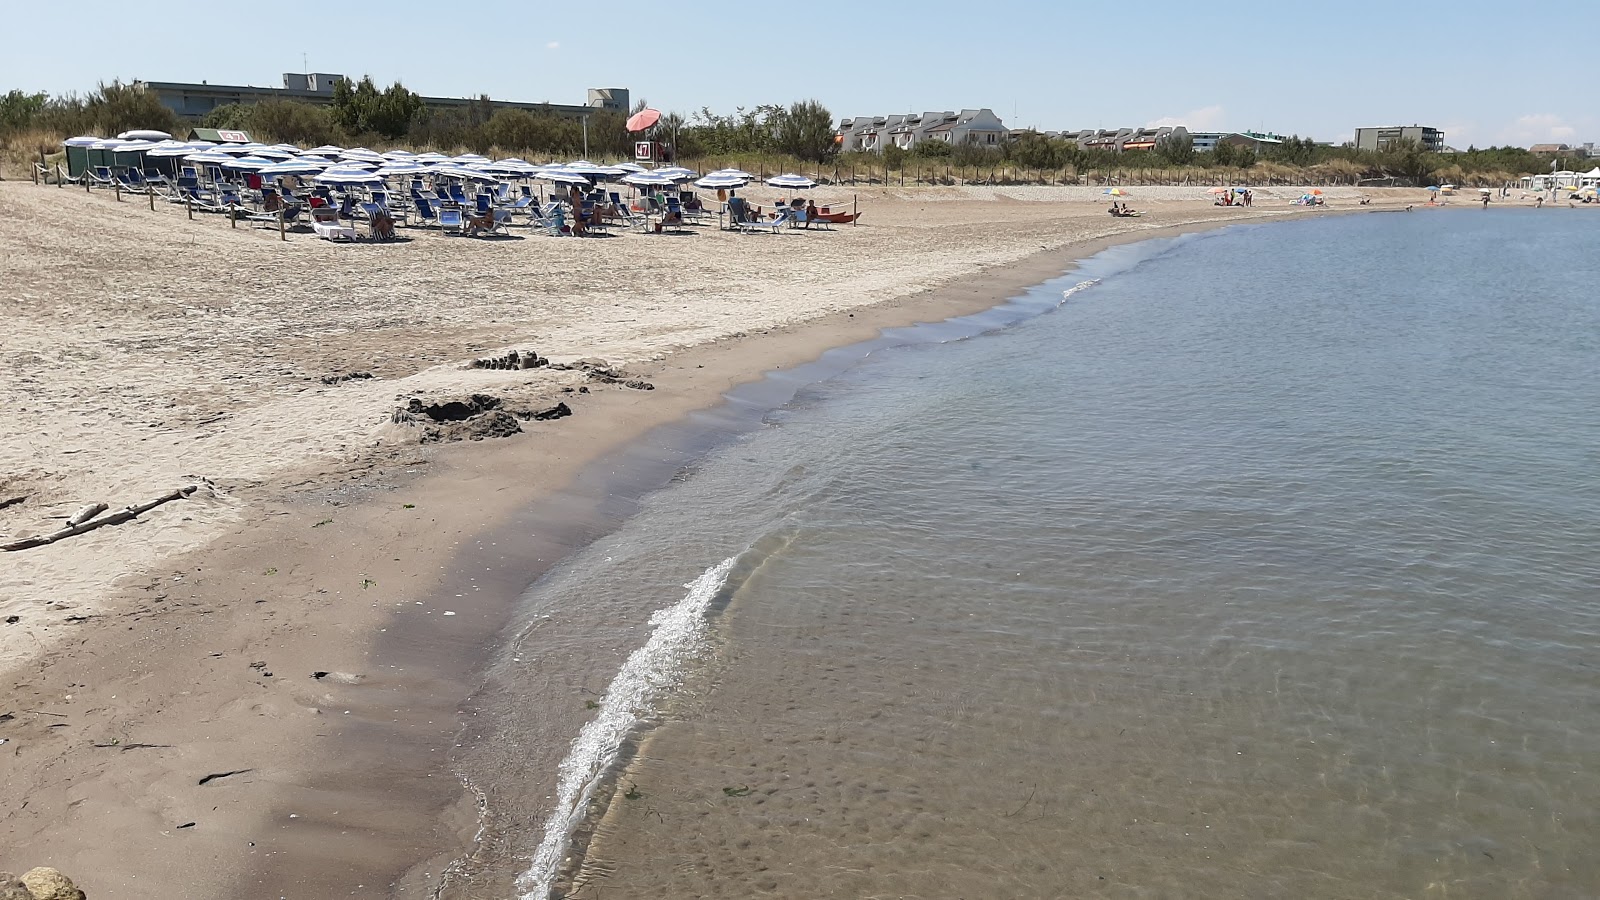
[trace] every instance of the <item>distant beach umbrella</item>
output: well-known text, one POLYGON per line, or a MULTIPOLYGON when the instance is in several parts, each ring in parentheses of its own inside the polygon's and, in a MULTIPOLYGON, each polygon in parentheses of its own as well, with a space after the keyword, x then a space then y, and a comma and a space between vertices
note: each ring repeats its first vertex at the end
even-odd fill
POLYGON ((331 167, 336 164, 334 160, 314 155, 304 155, 297 158, 293 161, 316 166, 319 170, 331 167))
POLYGON ((1230 188, 1224 187, 1213 187, 1207 191, 1208 194, 1217 195, 1230 193, 1230 188))
POLYGON ((217 151, 240 156, 251 155, 256 151, 265 147, 257 143, 224 143, 215 148, 217 151))
POLYGON ((766 185, 774 187, 788 189, 808 189, 816 186, 816 182, 806 176, 795 174, 783 174, 766 179, 766 185))
POLYGON ((1120 188, 1108 188, 1103 193, 1110 196, 1129 196, 1128 192, 1120 188))
POLYGON ((708 175, 728 175, 743 178, 747 180, 751 180, 755 177, 750 173, 735 167, 730 167, 713 171, 708 175))
POLYGON ((631 162, 619 162, 612 167, 625 171, 623 172, 631 173, 645 171, 645 167, 631 162))
POLYGON ((626 131, 635 132, 643 131, 657 124, 661 118, 661 111, 650 108, 646 108, 628 117, 625 123, 626 131))
POLYGON ((118 153, 131 152, 145 152, 157 146, 153 141, 138 139, 140 140, 131 140, 121 141, 112 148, 114 152, 118 153))
POLYGON ((383 179, 374 173, 364 169, 335 166, 325 170, 316 175, 311 179, 323 184, 346 185, 365 184, 370 185, 383 183, 383 179))
POLYGON ((428 173, 440 176, 480 182, 493 183, 500 180, 495 175, 465 166, 453 164, 439 164, 425 168, 428 173))
POLYGON ((562 166, 548 166, 537 169, 532 177, 539 180, 560 184, 579 185, 586 185, 590 184, 589 178, 578 172, 570 171, 562 166))
POLYGON ((1441 189, 1437 186, 1428 186, 1425 190, 1432 192, 1436 192, 1441 189))
POLYGON ((304 159, 296 159, 283 161, 264 166, 257 170, 257 174, 264 176, 299 175, 314 175, 327 168, 327 164, 316 164, 304 159))
POLYGON ((195 163, 212 164, 234 163, 235 157, 212 148, 192 152, 183 156, 184 161, 195 163))
POLYGON ((118 139, 126 141, 144 140, 152 143, 172 139, 172 135, 164 131, 148 130, 132 130, 123 132, 117 135, 118 139))
POLYGON ((396 149, 385 152, 381 154, 385 159, 392 160, 410 160, 415 158, 416 154, 405 150, 396 149))
POLYGON ((61 142, 62 146, 75 147, 88 147, 104 139, 94 136, 77 136, 66 139, 61 142))
POLYGON ((344 148, 331 145, 325 145, 310 149, 304 152, 310 155, 325 156, 330 156, 335 157, 344 152, 344 148))
POLYGON ((341 160, 352 160, 379 163, 385 162, 383 155, 366 148, 359 147, 345 150, 337 154, 341 160))
POLYGON ((388 177, 424 174, 429 167, 411 160, 401 159, 399 160, 390 160, 376 170, 376 174, 382 177, 388 177))
POLYGON ((456 163, 481 163, 490 161, 487 157, 477 154, 468 153, 457 156, 453 158, 456 163))
POLYGON ((562 166, 567 171, 586 176, 598 178, 614 177, 626 174, 626 170, 608 166, 602 166, 586 160, 579 160, 562 166))
POLYGON ((279 160, 286 160, 295 158, 298 154, 297 150, 293 151, 285 150, 278 147, 264 147, 253 151, 251 155, 264 158, 279 160))
POLYGON ((218 164, 223 168, 232 169, 242 171, 254 171, 273 164, 275 160, 252 155, 233 159, 227 162, 218 164))
POLYGON ((450 157, 435 151, 430 151, 418 155, 414 157, 415 161, 427 163, 442 162, 450 160, 450 157))
POLYGON ((726 173, 712 173, 692 183, 697 187, 706 190, 725 190, 745 187, 748 183, 749 179, 726 173))
POLYGON ((159 145, 148 151, 146 155, 152 157, 186 157, 190 155, 207 151, 211 147, 184 142, 174 142, 170 144, 159 145))
POLYGON ((637 186, 675 186, 679 181, 658 172, 645 171, 626 175, 620 179, 622 183, 637 186))

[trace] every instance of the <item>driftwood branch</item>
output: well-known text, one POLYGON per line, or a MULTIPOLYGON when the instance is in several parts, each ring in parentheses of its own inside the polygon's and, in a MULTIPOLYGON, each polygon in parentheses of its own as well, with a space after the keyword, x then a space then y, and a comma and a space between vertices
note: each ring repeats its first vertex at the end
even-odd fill
POLYGON ((92 519, 109 508, 108 504, 101 502, 97 502, 84 507, 68 519, 67 523, 69 527, 80 525, 92 519))
MULTIPOLYGON (((0 551, 18 551, 45 545, 106 526, 120 524, 131 520, 143 513, 171 501, 186 498, 196 490, 196 486, 191 485, 161 496, 141 505, 128 507, 101 518, 81 521, 49 534, 25 538, 0 545, 0 551)), ((93 505, 75 514, 69 522, 76 520, 91 510, 93 505)), ((95 504, 103 509, 103 504, 95 504)))
POLYGON ((0 499, 0 510, 23 502, 28 499, 26 495, 2 499, 0 499))

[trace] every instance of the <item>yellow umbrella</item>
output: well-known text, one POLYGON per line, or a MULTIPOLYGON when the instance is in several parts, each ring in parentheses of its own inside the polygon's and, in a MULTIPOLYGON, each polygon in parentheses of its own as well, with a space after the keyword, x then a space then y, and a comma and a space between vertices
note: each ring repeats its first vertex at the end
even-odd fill
POLYGON ((1105 191, 1104 193, 1111 196, 1129 196, 1128 192, 1120 188, 1112 188, 1105 191))

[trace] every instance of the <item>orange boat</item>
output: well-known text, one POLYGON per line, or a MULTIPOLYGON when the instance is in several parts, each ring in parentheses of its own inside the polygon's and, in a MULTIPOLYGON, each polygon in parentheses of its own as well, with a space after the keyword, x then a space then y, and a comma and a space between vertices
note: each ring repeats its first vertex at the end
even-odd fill
POLYGON ((820 207, 814 218, 834 224, 849 224, 858 220, 862 213, 838 212, 831 212, 829 207, 820 207))

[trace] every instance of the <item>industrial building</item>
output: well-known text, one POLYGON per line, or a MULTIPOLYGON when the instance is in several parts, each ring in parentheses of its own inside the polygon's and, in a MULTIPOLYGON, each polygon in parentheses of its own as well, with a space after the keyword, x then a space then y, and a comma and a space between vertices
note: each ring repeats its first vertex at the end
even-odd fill
MULTIPOLYGON (((221 105, 246 104, 275 100, 291 100, 321 105, 332 104, 335 85, 347 76, 328 73, 285 73, 282 87, 266 87, 193 83, 134 81, 134 88, 156 95, 162 104, 180 116, 199 119, 221 105)), ((490 109, 548 110, 564 116, 583 117, 602 110, 627 114, 630 102, 628 90, 623 88, 589 89, 586 105, 570 105, 489 99, 490 109)), ((480 98, 463 98, 422 96, 423 103, 432 108, 464 107, 479 102, 480 98)))
POLYGON ((1355 134, 1354 145, 1358 150, 1379 151, 1386 150, 1402 141, 1411 141, 1426 151, 1438 153, 1446 150, 1444 132, 1438 129, 1414 124, 1410 127, 1401 125, 1377 127, 1357 128, 1355 134))

